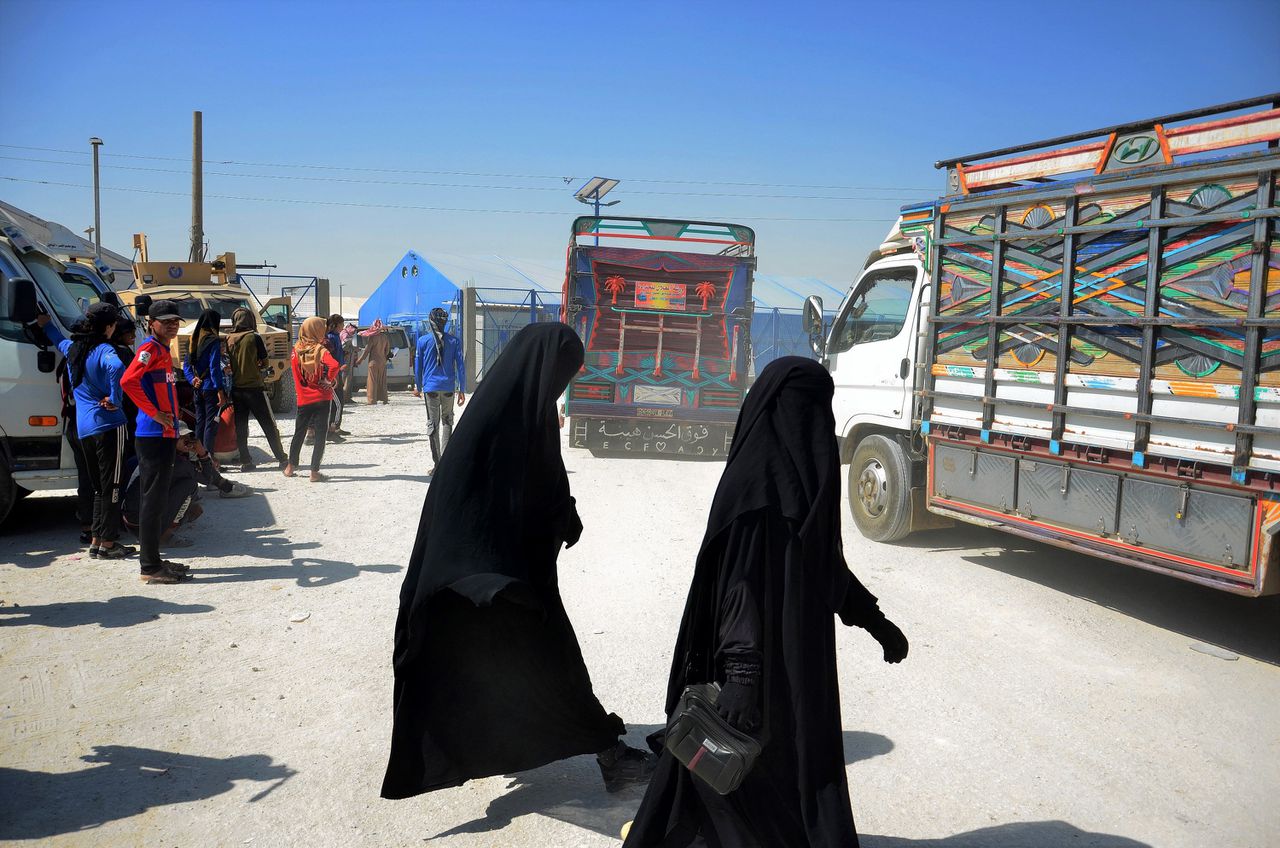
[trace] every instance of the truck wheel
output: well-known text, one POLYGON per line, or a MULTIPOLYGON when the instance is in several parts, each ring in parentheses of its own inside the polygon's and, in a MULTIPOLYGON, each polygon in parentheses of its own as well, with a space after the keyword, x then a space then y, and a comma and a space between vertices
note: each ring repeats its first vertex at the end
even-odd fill
POLYGON ((882 435, 873 435, 861 440, 854 453, 849 472, 849 505, 854 522, 865 537, 880 542, 893 542, 901 539, 910 533, 911 511, 910 464, 903 448, 895 441, 882 435))
POLYGON ((2 524, 8 516, 14 505, 21 497, 22 490, 16 485, 7 462, 0 456, 0 524, 2 524))
POLYGON ((278 414, 293 411, 296 400, 295 396, 296 390, 291 376, 287 375, 276 382, 274 390, 270 393, 270 405, 273 413, 278 414))

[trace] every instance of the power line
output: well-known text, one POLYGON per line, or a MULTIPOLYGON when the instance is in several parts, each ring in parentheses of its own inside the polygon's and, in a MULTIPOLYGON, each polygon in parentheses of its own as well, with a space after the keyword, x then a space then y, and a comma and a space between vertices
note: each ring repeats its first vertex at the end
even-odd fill
MULTIPOLYGON (((405 187, 458 188, 465 189, 530 191, 564 193, 561 187, 470 184, 314 176, 240 173, 204 170, 204 175, 240 178, 378 185, 405 187)), ((624 189, 623 193, 636 196, 725 197, 738 198, 819 200, 846 202, 902 202, 902 198, 873 196, 851 197, 820 195, 714 192, 665 191, 637 191, 624 189)), ((79 167, 91 167, 91 163, 27 157, 0 155, 1 160, 79 167)), ((139 172, 188 175, 188 170, 106 164, 106 168, 139 172)))
MULTIPOLYGON (((300 163, 268 163, 233 160, 202 160, 207 165, 231 165, 244 167, 291 168, 376 173, 477 177, 490 178, 558 180, 565 184, 575 179, 570 175, 528 174, 461 171, 455 170, 424 170, 400 168, 380 168, 300 163)), ((923 192, 928 193, 934 192, 934 188, 894 186, 862 186, 819 184, 804 184, 728 181, 667 179, 638 177, 626 177, 627 182, 651 184, 724 186, 746 188, 783 188, 821 190, 923 192)), ((190 160, 178 157, 113 152, 102 154, 103 158, 109 157, 161 161, 186 162, 190 160)), ((81 155, 90 155, 82 150, 4 144, 0 144, 0 148, 81 155)))
MULTIPOLYGON (((205 193, 204 198, 222 199, 246 202, 280 203, 353 208, 386 209, 461 213, 546 215, 567 216, 571 214, 560 210, 521 210, 511 209, 444 207, 398 204, 384 204, 323 200, 242 196, 205 193)), ((890 223, 895 219, 883 218, 745 216, 733 216, 737 220, 754 221, 833 223, 890 223)), ((0 179, 23 183, 86 189, 92 189, 92 185, 0 175, 0 179)), ((182 197, 189 197, 189 193, 129 187, 102 186, 100 190, 182 197)))

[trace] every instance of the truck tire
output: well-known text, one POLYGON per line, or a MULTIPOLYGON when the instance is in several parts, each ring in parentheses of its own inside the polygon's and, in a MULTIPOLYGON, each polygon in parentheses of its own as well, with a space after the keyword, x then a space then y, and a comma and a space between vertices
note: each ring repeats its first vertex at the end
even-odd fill
POLYGON ((7 460, 0 456, 0 526, 4 523, 13 507, 22 496, 22 490, 17 485, 12 476, 7 460))
POLYGON ((904 450, 896 441, 881 435, 871 435, 862 440, 855 449, 849 472, 849 506, 854 522, 865 537, 877 542, 894 542, 908 535, 911 525, 911 466, 904 450))
POLYGON ((276 382, 275 386, 269 397, 272 412, 278 414, 290 412, 294 410, 296 399, 296 390, 291 375, 287 375, 276 382))

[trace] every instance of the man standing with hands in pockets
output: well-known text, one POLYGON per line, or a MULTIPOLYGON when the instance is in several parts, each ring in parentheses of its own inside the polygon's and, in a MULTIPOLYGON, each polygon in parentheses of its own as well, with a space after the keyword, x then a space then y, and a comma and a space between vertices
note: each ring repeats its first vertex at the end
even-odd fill
POLYGON ((415 361, 416 397, 424 397, 428 418, 427 434, 432 455, 433 471, 451 436, 454 419, 455 385, 458 408, 465 404, 466 375, 461 343, 458 338, 444 331, 450 317, 444 309, 438 307, 430 311, 428 321, 430 332, 418 339, 415 361))
POLYGON ((139 527, 141 578, 146 583, 175 584, 188 575, 188 566, 163 560, 159 553, 160 536, 164 528, 164 505, 167 498, 176 455, 178 404, 170 345, 180 326, 180 318, 176 302, 162 299, 154 301, 149 308, 146 324, 151 334, 142 344, 121 379, 121 387, 139 408, 135 441, 140 479, 139 527))

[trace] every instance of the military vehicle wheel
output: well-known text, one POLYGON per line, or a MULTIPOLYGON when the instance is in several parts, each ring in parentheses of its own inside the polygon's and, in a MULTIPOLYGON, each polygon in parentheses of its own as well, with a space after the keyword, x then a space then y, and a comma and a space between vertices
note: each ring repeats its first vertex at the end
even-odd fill
POLYGON ((911 525, 911 512, 910 463, 903 448, 894 440, 880 435, 872 435, 862 440, 855 451, 849 470, 849 506, 854 522, 865 537, 880 542, 894 542, 908 535, 911 525))
POLYGON ((270 395, 270 405, 273 413, 279 414, 293 411, 296 403, 296 390, 291 374, 287 374, 277 381, 270 395))

